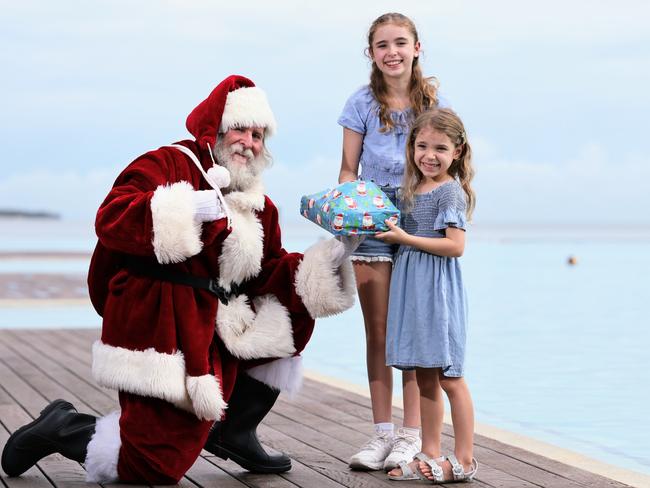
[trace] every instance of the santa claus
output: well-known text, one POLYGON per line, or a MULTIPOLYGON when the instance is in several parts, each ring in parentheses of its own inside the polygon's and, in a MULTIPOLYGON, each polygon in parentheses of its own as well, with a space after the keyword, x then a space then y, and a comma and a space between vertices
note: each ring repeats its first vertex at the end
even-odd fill
POLYGON ((71 403, 60 399, 47 406, 36 420, 13 433, 2 451, 2 467, 9 476, 18 476, 44 456, 56 452, 85 464, 89 481, 165 484, 177 483, 204 449, 254 472, 282 472, 291 468, 291 460, 284 454, 268 454, 259 443, 255 429, 273 405, 280 391, 294 391, 301 381, 301 352, 311 336, 315 318, 342 312, 353 304, 355 285, 348 257, 358 242, 337 240, 321 241, 302 254, 288 253, 282 248, 277 208, 264 192, 261 175, 272 159, 264 143, 277 127, 264 93, 247 78, 231 75, 189 114, 186 126, 194 138, 142 154, 121 173, 97 213, 96 230, 99 240, 92 258, 88 279, 91 301, 103 319, 102 337, 93 346, 93 374, 100 385, 118 390, 121 410, 101 418, 76 412, 71 403))

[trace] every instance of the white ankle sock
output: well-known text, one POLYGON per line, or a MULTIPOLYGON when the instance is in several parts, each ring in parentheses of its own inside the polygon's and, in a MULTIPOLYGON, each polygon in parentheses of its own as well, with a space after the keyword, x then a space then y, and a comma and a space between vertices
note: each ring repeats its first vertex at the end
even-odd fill
POLYGON ((412 436, 419 437, 420 437, 420 428, 403 427, 400 429, 405 433, 412 436))
POLYGON ((377 434, 384 433, 389 433, 391 437, 393 436, 394 432, 394 424, 389 422, 384 422, 386 423, 378 423, 374 424, 375 431, 377 434))

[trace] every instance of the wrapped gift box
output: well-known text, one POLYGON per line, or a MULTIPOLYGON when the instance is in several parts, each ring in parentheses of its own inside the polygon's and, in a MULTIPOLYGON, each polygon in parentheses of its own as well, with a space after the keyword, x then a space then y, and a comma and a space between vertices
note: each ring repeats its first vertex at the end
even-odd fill
POLYGON ((399 220, 400 212, 379 187, 370 181, 357 181, 343 183, 337 187, 302 197, 300 211, 303 216, 335 235, 353 235, 366 234, 371 235, 388 229, 384 221, 388 219, 397 224, 399 220))

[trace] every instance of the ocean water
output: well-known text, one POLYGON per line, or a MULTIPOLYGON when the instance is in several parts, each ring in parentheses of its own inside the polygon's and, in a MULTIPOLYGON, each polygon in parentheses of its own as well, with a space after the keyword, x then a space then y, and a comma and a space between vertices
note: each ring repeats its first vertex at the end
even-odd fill
MULTIPOLYGON (((474 399, 477 421, 554 444, 621 467, 650 474, 650 424, 645 413, 650 400, 650 242, 649 229, 545 228, 532 226, 478 227, 470 230, 462 264, 470 309, 466 377, 474 399), (567 265, 569 255, 577 258, 577 265, 567 265)), ((361 311, 357 305, 340 316, 319 320, 304 357, 306 368, 362 386, 366 386, 365 341, 361 311)), ((94 241, 91 224, 62 222, 8 224, 0 220, 0 252, 23 251, 91 251, 94 241)), ((0 327, 97 327, 100 321, 89 306, 64 305, 55 307, 0 307, 0 327)), ((0 259, 0 272, 57 272, 84 273, 86 264, 82 258, 63 261, 37 257, 26 260, 0 259)), ((300 252, 325 233, 303 226, 285 231, 285 249, 300 252)), ((395 394, 400 395, 399 377, 395 376, 395 394)))

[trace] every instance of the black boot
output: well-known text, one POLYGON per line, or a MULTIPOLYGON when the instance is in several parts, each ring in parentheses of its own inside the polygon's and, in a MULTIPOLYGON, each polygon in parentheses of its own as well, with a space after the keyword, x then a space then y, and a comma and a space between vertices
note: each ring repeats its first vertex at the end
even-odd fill
POLYGON ((63 400, 55 400, 45 408, 37 419, 15 431, 9 438, 2 452, 2 468, 8 476, 19 476, 47 455, 57 452, 70 459, 84 463, 86 455, 86 449, 95 429, 96 418, 90 415, 77 413, 72 404, 63 400))
POLYGON ((228 406, 226 418, 223 422, 216 422, 211 431, 204 448, 224 460, 230 458, 248 471, 260 473, 279 473, 287 471, 291 468, 291 459, 285 454, 271 455, 264 450, 259 441, 256 432, 257 426, 271 409, 280 392, 245 374, 239 374, 228 406))

